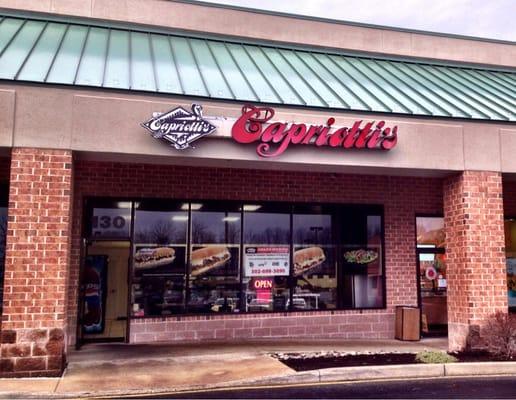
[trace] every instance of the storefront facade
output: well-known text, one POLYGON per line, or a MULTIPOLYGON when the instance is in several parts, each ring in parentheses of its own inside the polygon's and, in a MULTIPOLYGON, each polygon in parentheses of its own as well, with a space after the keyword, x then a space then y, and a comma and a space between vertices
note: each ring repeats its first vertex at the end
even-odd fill
POLYGON ((37 2, 15 11, 7 0, 0 29, 8 39, 0 44, 0 144, 3 148, 0 176, 7 189, 0 207, 7 215, 2 327, 2 375, 27 376, 60 374, 68 347, 91 341, 123 341, 132 343, 279 338, 318 338, 367 339, 394 338, 394 308, 401 305, 422 307, 424 334, 437 326, 447 328, 450 350, 480 344, 482 323, 493 313, 510 309, 512 289, 512 219, 516 214, 516 163, 512 156, 515 145, 515 44, 415 33, 266 14, 182 2, 148 1, 156 9, 135 11, 129 3, 117 9, 109 1, 86 8, 56 4, 46 9, 37 2), (47 12, 53 15, 22 15, 23 11, 47 12), (230 27, 223 23, 228 17, 238 21, 230 27), (343 35, 341 41, 323 31, 343 35), (162 20, 164 13, 179 18, 162 20))

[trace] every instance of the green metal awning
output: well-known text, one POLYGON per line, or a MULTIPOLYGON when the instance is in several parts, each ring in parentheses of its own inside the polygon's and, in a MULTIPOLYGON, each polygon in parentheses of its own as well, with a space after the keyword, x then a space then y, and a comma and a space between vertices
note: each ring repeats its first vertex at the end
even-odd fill
POLYGON ((80 21, 67 22, 5 15, 0 19, 0 79, 7 80, 84 86, 204 97, 217 99, 351 110, 487 120, 516 121, 516 70, 509 71, 386 59, 327 52, 313 48, 302 49, 281 47, 270 44, 254 44, 216 38, 200 38, 183 34, 155 32, 87 24, 80 21))

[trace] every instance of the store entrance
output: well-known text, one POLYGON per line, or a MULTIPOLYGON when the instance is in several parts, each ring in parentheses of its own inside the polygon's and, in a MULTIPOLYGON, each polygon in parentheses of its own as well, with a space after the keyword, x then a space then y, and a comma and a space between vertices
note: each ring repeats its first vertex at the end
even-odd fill
POLYGON ((444 253, 422 253, 418 251, 419 279, 420 295, 421 317, 421 332, 423 336, 447 336, 447 304, 446 271, 444 253))
POLYGON ((79 343, 96 342, 125 341, 127 332, 128 290, 128 272, 130 257, 130 241, 116 241, 96 240, 86 242, 81 277, 81 296, 79 325, 79 343))
POLYGON ((437 217, 417 217, 417 248, 418 282, 419 292, 418 290, 419 305, 421 309, 421 332, 422 336, 447 336, 447 323, 448 319, 447 310, 447 282, 446 267, 444 225, 443 218, 437 217))

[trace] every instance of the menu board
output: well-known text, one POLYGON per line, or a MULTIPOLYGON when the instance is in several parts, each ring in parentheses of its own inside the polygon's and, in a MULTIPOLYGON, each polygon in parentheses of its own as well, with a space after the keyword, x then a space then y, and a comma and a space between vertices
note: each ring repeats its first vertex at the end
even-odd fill
POLYGON ((290 251, 288 246, 246 246, 244 254, 244 260, 245 274, 247 277, 262 276, 280 276, 289 275, 290 267, 290 251))
POLYGON ((507 274, 508 296, 508 303, 509 307, 516 307, 516 258, 507 258, 507 274))

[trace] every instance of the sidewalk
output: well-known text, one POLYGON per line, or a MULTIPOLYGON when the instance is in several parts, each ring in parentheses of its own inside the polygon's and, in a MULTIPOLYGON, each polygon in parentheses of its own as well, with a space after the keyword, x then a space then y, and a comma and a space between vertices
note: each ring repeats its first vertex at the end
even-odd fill
MULTIPOLYGON (((69 354, 69 364, 62 378, 0 379, 0 397, 84 397, 167 392, 235 386, 304 383, 313 383, 335 380, 352 380, 442 376, 447 374, 443 365, 426 365, 338 368, 297 373, 268 354, 274 352, 316 352, 323 351, 356 352, 417 352, 425 349, 446 350, 447 339, 426 339, 419 342, 402 342, 393 340, 363 341, 356 340, 287 342, 277 341, 254 341, 235 343, 208 342, 178 345, 134 345, 114 344, 90 345, 69 354)), ((487 373, 500 373, 500 366, 487 366, 494 363, 483 363, 481 368, 459 364, 453 366, 459 374, 466 375, 481 371, 487 373)), ((502 372, 516 374, 516 363, 504 363, 502 372)))

